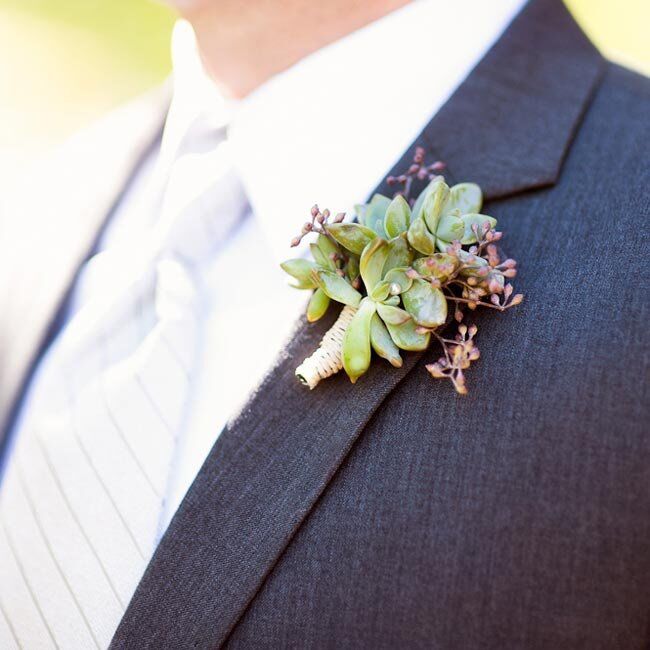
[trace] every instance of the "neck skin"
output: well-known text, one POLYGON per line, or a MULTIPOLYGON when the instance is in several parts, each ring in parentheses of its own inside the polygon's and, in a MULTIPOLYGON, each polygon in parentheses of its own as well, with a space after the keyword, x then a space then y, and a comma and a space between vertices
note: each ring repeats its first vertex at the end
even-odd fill
POLYGON ((271 77, 289 67, 313 52, 407 4, 409 0, 278 0, 252 0, 245 2, 238 0, 185 0, 177 3, 179 10, 193 26, 206 70, 225 94, 235 98, 243 98, 271 77))

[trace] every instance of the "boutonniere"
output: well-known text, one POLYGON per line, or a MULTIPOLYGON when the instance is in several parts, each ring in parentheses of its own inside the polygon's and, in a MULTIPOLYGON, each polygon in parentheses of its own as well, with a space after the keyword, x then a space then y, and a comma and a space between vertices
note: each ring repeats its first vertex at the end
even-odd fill
POLYGON ((497 246, 502 237, 495 218, 482 214, 482 192, 477 184, 466 182, 449 187, 440 173, 444 168, 443 163, 426 164, 424 149, 417 148, 412 165, 404 174, 386 179, 388 184, 399 188, 393 199, 376 193, 368 204, 356 206, 358 222, 344 222, 345 213, 333 214, 315 205, 299 236, 293 239, 291 246, 298 246, 306 235, 315 234, 317 238, 309 246, 313 259, 292 259, 283 263, 282 268, 296 280, 294 287, 313 291, 307 310, 307 320, 314 323, 324 315, 332 301, 344 304, 339 317, 323 338, 318 349, 298 366, 296 374, 300 381, 313 389, 319 382, 343 368, 353 383, 369 369, 373 351, 396 368, 402 365, 401 351, 423 351, 438 342, 444 354, 437 361, 426 366, 432 377, 450 379, 458 393, 467 393, 464 372, 480 354, 475 342, 477 326, 464 324, 466 312, 482 307, 504 311, 522 302, 523 294, 516 294, 508 280, 516 275, 516 260, 503 257, 497 246), (415 200, 410 197, 414 181, 429 182, 415 200), (456 322, 457 332, 446 335, 451 322, 456 322))

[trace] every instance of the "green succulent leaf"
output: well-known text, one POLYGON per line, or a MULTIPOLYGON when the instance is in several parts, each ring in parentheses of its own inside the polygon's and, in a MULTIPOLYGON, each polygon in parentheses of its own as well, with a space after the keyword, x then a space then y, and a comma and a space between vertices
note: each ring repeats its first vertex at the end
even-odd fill
POLYGON ((382 279, 383 270, 388 254, 388 243, 383 239, 377 237, 368 244, 364 249, 361 255, 360 262, 360 273, 367 291, 370 294, 379 281, 382 279))
POLYGON ((341 252, 336 243, 333 242, 330 238, 323 234, 319 234, 317 238, 316 243, 319 248, 325 256, 329 259, 332 254, 338 254, 341 252))
POLYGON ((429 345, 431 333, 427 332, 422 334, 415 332, 417 324, 410 318, 409 320, 399 325, 395 325, 388 323, 385 323, 394 342, 400 349, 408 351, 418 351, 425 350, 429 345))
POLYGON ((408 240, 412 247, 419 252, 425 255, 430 255, 434 253, 436 249, 436 239, 429 231, 423 217, 419 217, 412 221, 407 234, 408 240))
POLYGON ((321 288, 317 288, 312 295, 307 308, 307 320, 310 322, 317 322, 326 312, 330 303, 330 299, 321 288))
POLYGON ((438 224, 445 208, 449 195, 449 186, 443 181, 438 181, 432 188, 425 200, 422 209, 422 215, 430 232, 435 234, 438 228, 438 224))
POLYGON ((473 213, 468 214, 464 214, 461 218, 464 226, 464 232, 463 237, 461 240, 461 244, 471 244, 476 243, 477 240, 472 228, 475 224, 480 230, 486 221, 490 223, 490 227, 494 228, 498 222, 495 218, 485 215, 473 213))
POLYGON ((399 306, 400 302, 400 297, 398 296, 390 296, 390 297, 384 300, 382 304, 395 307, 399 306))
POLYGON ((334 223, 327 226, 329 231, 336 241, 348 250, 356 254, 360 254, 368 243, 376 237, 376 233, 369 228, 360 224, 352 223, 334 223))
POLYGON ((281 268, 287 273, 297 280, 297 283, 292 284, 293 287, 303 289, 312 289, 316 287, 316 285, 311 275, 312 271, 317 268, 317 265, 312 261, 300 258, 286 260, 281 264, 281 268))
POLYGON ((455 185, 451 188, 448 202, 445 209, 445 213, 455 213, 459 215, 464 215, 468 213, 478 213, 482 206, 483 197, 480 187, 475 183, 460 183, 455 185))
POLYGON ((371 354, 370 331, 372 317, 375 313, 376 307, 372 300, 366 298, 361 301, 359 308, 347 328, 343 337, 342 350, 343 366, 353 384, 358 378, 366 372, 370 364, 371 354))
POLYGON ((384 277, 384 281, 390 285, 399 285, 400 293, 406 291, 411 287, 413 280, 407 276, 408 267, 396 267, 387 272, 384 277))
POLYGON ((384 223, 387 210, 391 202, 391 199, 381 194, 374 194, 366 209, 364 222, 365 226, 371 229, 380 237, 387 239, 388 237, 384 227, 384 223))
POLYGON ((334 265, 332 260, 328 259, 323 253, 319 247, 315 243, 311 243, 309 247, 315 262, 319 266, 333 270, 335 269, 335 265, 334 265))
POLYGON ((389 241, 389 250, 387 259, 384 268, 384 273, 387 273, 391 268, 408 266, 411 264, 413 257, 413 253, 408 243, 406 233, 403 233, 389 241))
POLYGON ((446 253, 435 253, 434 255, 417 259, 413 264, 413 268, 422 276, 428 278, 436 278, 442 281, 447 280, 455 270, 457 265, 456 258, 446 253))
POLYGON ((437 288, 433 288, 429 282, 425 280, 418 279, 413 282, 412 287, 401 296, 406 310, 412 316, 416 323, 425 327, 433 328, 443 324, 447 317, 447 301, 442 291, 437 288))
POLYGON ((437 250, 441 252, 446 253, 448 248, 451 244, 451 242, 444 240, 440 238, 436 238, 436 246, 437 250))
POLYGON ((386 211, 384 227, 387 234, 391 238, 396 237, 407 230, 410 224, 411 211, 408 203, 402 195, 397 195, 391 202, 386 211))
POLYGON ((349 254, 346 270, 348 278, 352 282, 359 277, 359 257, 353 254, 349 254))
POLYGON ((362 298, 361 294, 357 291, 343 278, 336 273, 331 271, 320 269, 312 270, 312 277, 315 284, 328 296, 333 300, 354 307, 358 306, 362 298))
POLYGON ((411 319, 410 314, 404 310, 398 307, 384 303, 377 303, 377 310, 379 315, 386 324, 390 324, 399 325, 411 319))
POLYGON ((441 217, 438 223, 438 227, 435 235, 440 239, 449 242, 462 239, 465 231, 465 226, 461 218, 455 215, 446 215, 441 217))
POLYGON ((412 220, 417 218, 422 215, 422 211, 423 205, 425 200, 431 192, 441 181, 441 179, 433 179, 427 186, 420 194, 417 198, 415 202, 411 211, 412 216, 412 220))
POLYGON ((475 275, 480 268, 489 266, 488 262, 485 258, 474 255, 462 249, 458 251, 458 257, 465 267, 460 272, 461 275, 466 277, 468 276, 475 275))
POLYGON ((388 298, 390 294, 390 284, 385 281, 381 281, 377 283, 369 295, 374 301, 378 302, 382 302, 388 298))
POLYGON ((370 338, 372 347, 379 356, 387 360, 392 365, 398 368, 402 366, 402 360, 399 353, 399 349, 395 344, 390 335, 386 327, 376 312, 371 318, 370 338))

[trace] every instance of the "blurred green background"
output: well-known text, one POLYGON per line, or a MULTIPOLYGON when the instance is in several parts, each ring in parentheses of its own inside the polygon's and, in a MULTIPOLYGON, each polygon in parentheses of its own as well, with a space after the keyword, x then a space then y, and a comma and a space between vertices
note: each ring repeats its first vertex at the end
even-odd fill
MULTIPOLYGON (((5 180, 39 155, 110 108, 160 82, 170 70, 169 41, 174 15, 163 5, 146 0, 0 0, 0 39, 3 55, 0 60, 0 172, 5 180)), ((583 28, 607 55, 629 66, 650 74, 650 0, 567 0, 567 4, 583 28)))

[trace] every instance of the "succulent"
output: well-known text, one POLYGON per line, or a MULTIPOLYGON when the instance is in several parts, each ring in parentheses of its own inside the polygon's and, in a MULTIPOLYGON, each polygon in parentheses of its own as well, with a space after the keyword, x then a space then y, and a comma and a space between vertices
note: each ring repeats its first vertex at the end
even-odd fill
POLYGON ((302 258, 295 258, 282 262, 281 267, 296 281, 291 284, 292 288, 314 290, 307 308, 307 321, 315 322, 325 315, 332 299, 338 302, 356 307, 362 297, 354 287, 354 283, 358 284, 358 257, 352 254, 345 254, 338 244, 330 237, 323 233, 319 233, 316 242, 309 245, 313 260, 309 260, 302 258))
POLYGON ((482 195, 479 185, 464 182, 449 188, 443 177, 432 174, 439 162, 426 168, 422 151, 417 151, 414 163, 405 175, 391 180, 404 184, 406 190, 391 198, 376 193, 367 204, 356 206, 357 222, 344 222, 342 213, 331 219, 329 211, 312 208, 311 219, 292 243, 296 245, 310 232, 318 233, 316 242, 310 245, 313 261, 299 258, 287 261, 281 267, 296 280, 295 288, 314 290, 307 309, 307 318, 311 323, 324 315, 331 301, 345 304, 344 311, 317 353, 317 359, 302 365, 297 373, 311 388, 322 378, 343 367, 353 383, 368 370, 373 351, 397 368, 402 365, 401 351, 427 350, 434 336, 441 344, 446 356, 428 367, 432 376, 450 378, 459 392, 465 392, 463 372, 479 355, 473 341, 475 326, 467 339, 467 328, 453 340, 442 338, 438 331, 453 318, 447 304, 452 303, 455 320, 462 320, 464 307, 471 310, 480 305, 503 310, 522 301, 522 295, 515 295, 506 280, 516 274, 514 259, 501 261, 494 244, 502 235, 495 230, 497 220, 481 213, 482 195), (430 182, 411 205, 407 199, 413 178, 423 178, 423 169, 430 182))
POLYGON ((423 255, 432 255, 437 251, 444 252, 452 242, 457 241, 464 245, 476 243, 476 236, 472 229, 474 225, 482 226, 487 221, 493 229, 496 225, 496 219, 480 213, 482 205, 482 194, 479 186, 473 183, 460 183, 450 188, 443 180, 438 178, 433 180, 416 201, 413 210, 413 219, 408 230, 408 240, 412 247, 423 255))

